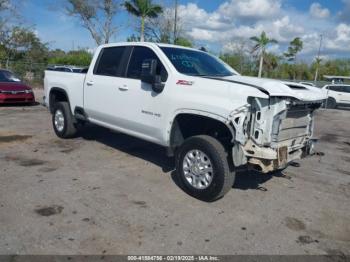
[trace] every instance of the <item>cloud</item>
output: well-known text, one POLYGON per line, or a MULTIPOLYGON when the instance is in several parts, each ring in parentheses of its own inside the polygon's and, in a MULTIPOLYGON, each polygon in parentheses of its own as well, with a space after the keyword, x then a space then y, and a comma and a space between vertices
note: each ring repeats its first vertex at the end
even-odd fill
POLYGON ((349 17, 350 11, 350 0, 342 0, 343 4, 344 2, 344 7, 341 9, 343 10, 338 13, 338 17, 339 17, 341 21, 345 22, 349 22, 350 24, 350 15, 349 17))
POLYGON ((336 27, 336 34, 334 38, 330 39, 326 39, 326 48, 330 49, 331 50, 335 50, 339 51, 340 50, 348 52, 350 52, 350 25, 349 25, 342 23, 336 27))
MULTIPOLYGON (((323 35, 322 53, 330 58, 330 55, 338 55, 342 54, 343 57, 349 54, 350 50, 350 25, 344 23, 340 23, 342 24, 337 25, 333 31, 333 32, 328 35, 323 35)), ((320 34, 313 32, 315 33, 310 33, 302 36, 302 40, 304 43, 304 48, 303 53, 306 54, 311 53, 315 54, 319 45, 320 38, 320 34)))
POLYGON ((330 11, 326 8, 322 8, 321 4, 316 2, 315 2, 311 4, 310 9, 310 13, 312 17, 319 18, 328 18, 330 15, 330 11))
POLYGON ((278 0, 232 0, 222 4, 219 8, 218 11, 221 15, 228 19, 240 18, 259 19, 265 19, 270 18, 276 16, 279 12, 281 8, 281 2, 278 0))
POLYGON ((211 29, 220 30, 228 27, 227 21, 223 21, 223 20, 219 13, 215 12, 213 13, 209 13, 203 9, 198 7, 197 4, 191 3, 186 4, 188 5, 180 5, 178 11, 180 16, 188 26, 192 26, 198 28, 207 29, 211 29))
POLYGON ((338 18, 342 17, 342 13, 332 17, 329 10, 315 1, 307 10, 301 11, 283 4, 283 0, 227 0, 211 12, 202 8, 195 3, 188 3, 179 7, 179 12, 182 28, 190 38, 203 44, 208 44, 218 50, 222 49, 226 51, 237 49, 236 43, 245 38, 247 46, 251 48, 249 37, 260 35, 264 30, 270 38, 276 39, 279 43, 275 46, 271 46, 269 50, 272 52, 284 52, 288 47, 290 41, 299 36, 304 42, 304 48, 302 52, 306 60, 310 60, 317 52, 319 44, 320 34, 323 34, 323 53, 327 52, 331 55, 341 57, 348 57, 350 50, 350 6, 350 0, 342 0, 345 5, 343 11, 348 13, 340 23, 338 18))

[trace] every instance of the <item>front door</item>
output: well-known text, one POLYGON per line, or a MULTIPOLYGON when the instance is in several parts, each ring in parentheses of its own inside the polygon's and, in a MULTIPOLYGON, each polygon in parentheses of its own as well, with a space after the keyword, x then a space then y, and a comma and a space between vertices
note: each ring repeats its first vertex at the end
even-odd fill
POLYGON ((168 76, 167 72, 161 61, 153 50, 147 47, 135 46, 133 48, 125 78, 122 85, 125 91, 120 94, 121 98, 121 108, 123 109, 121 118, 123 122, 127 124, 128 130, 145 139, 154 142, 162 144, 164 139, 162 135, 165 131, 167 109, 167 102, 165 98, 169 90, 167 88, 166 83, 168 76), (146 59, 157 59, 158 61, 157 71, 165 85, 163 92, 159 94, 154 92, 151 85, 141 81, 142 62, 146 59))

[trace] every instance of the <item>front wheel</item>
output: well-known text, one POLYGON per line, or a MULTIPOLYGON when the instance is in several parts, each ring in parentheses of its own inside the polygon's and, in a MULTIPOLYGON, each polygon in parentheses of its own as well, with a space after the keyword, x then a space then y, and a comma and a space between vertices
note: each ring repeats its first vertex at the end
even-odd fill
POLYGON ((183 144, 178 151, 176 164, 177 168, 177 174, 182 185, 185 191, 192 196, 201 200, 211 202, 223 196, 232 188, 236 174, 230 170, 228 159, 228 155, 221 143, 213 137, 203 135, 189 138, 183 144))

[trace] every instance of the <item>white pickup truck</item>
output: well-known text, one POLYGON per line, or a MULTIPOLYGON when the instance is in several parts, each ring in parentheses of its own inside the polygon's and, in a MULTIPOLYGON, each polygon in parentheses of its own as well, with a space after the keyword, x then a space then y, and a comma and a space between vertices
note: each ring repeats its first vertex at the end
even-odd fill
POLYGON ((242 76, 219 59, 205 52, 171 45, 148 43, 122 43, 99 46, 95 54, 87 74, 45 71, 45 103, 51 112, 54 131, 61 138, 70 138, 76 135, 78 122, 89 122, 137 137, 166 147, 168 155, 175 155, 177 174, 184 187, 190 195, 205 201, 212 201, 221 197, 232 188, 237 168, 247 167, 266 173, 286 168, 291 161, 300 159, 312 153, 314 141, 313 134, 313 114, 322 104, 326 96, 325 92, 312 86, 242 76))

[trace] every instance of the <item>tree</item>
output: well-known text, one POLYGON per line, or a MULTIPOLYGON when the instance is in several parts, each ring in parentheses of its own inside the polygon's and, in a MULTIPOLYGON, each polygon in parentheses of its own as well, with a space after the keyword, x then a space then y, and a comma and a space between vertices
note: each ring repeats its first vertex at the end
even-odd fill
POLYGON ((176 21, 174 18, 175 16, 175 9, 171 8, 165 8, 162 13, 157 16, 159 17, 148 19, 145 28, 145 37, 150 40, 156 42, 172 44, 176 44, 177 39, 186 39, 186 36, 184 28, 183 21, 180 16, 180 13, 176 15, 176 21), (177 25, 175 27, 175 20, 177 25), (176 32, 175 30, 176 27, 176 32))
POLYGON ((174 20, 172 19, 173 15, 173 10, 168 8, 167 8, 160 14, 155 18, 149 19, 145 26, 145 37, 154 41, 154 42, 167 43, 173 43, 172 37, 173 37, 174 20))
POLYGON ((315 71, 315 75, 314 82, 317 82, 318 78, 319 68, 322 61, 322 58, 318 57, 315 59, 316 68, 315 71))
POLYGON ((2 40, 1 45, 6 54, 6 65, 8 68, 9 61, 13 59, 18 60, 24 60, 28 62, 45 62, 46 55, 48 50, 47 48, 47 44, 41 42, 34 32, 30 29, 19 27, 17 26, 7 31, 2 40))
POLYGON ((0 44, 3 39, 5 35, 6 34, 7 34, 11 27, 10 24, 13 24, 9 22, 14 22, 14 21, 19 18, 18 14, 16 11, 16 3, 12 0, 0 0, 0 44))
POLYGON ((294 81, 296 77, 296 71, 297 55, 303 48, 303 43, 299 37, 297 37, 290 42, 290 47, 289 45, 288 50, 284 55, 287 59, 290 62, 294 62, 294 66, 295 70, 294 75, 294 81))
POLYGON ((140 37, 137 36, 133 34, 131 36, 127 37, 127 42, 139 42, 140 41, 140 37))
POLYGON ((118 10, 118 0, 65 0, 67 4, 65 9, 69 15, 79 18, 81 22, 83 27, 87 29, 98 46, 104 43, 109 43, 110 39, 117 31, 117 27, 113 25, 113 19, 116 15, 118 10))
POLYGON ((183 37, 178 37, 175 42, 175 46, 176 45, 187 47, 193 47, 193 46, 192 42, 188 39, 183 37))
POLYGON ((275 77, 277 76, 273 73, 278 73, 274 71, 278 68, 281 58, 276 55, 272 53, 266 53, 265 56, 264 62, 264 66, 266 69, 268 78, 269 77, 275 77))
POLYGON ((260 57, 260 61, 258 77, 261 78, 262 74, 264 60, 264 56, 266 52, 266 49, 269 44, 275 44, 278 42, 274 39, 271 39, 267 37, 266 33, 263 31, 259 37, 256 36, 249 38, 256 43, 253 49, 253 52, 258 52, 258 54, 260 57))
POLYGON ((156 17, 163 12, 163 8, 159 5, 154 4, 153 5, 152 0, 132 0, 128 1, 125 1, 124 5, 127 11, 131 14, 141 19, 141 32, 140 36, 141 42, 144 42, 145 38, 145 22, 147 18, 156 18, 156 17))
POLYGON ((69 51, 68 54, 61 50, 55 50, 51 52, 50 51, 49 57, 50 55, 48 62, 49 64, 62 65, 86 66, 90 66, 89 65, 92 59, 92 54, 87 51, 82 49, 82 50, 73 51, 69 51))

